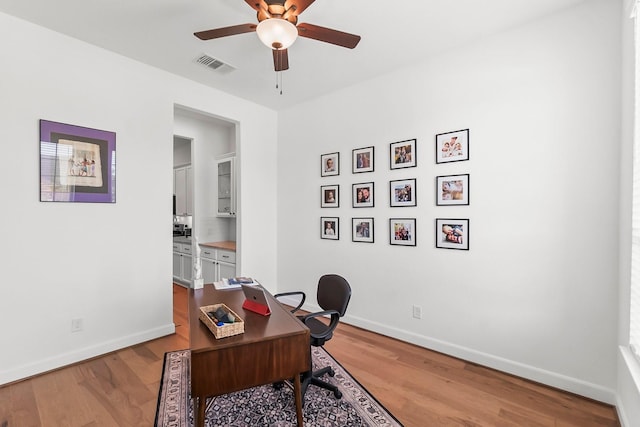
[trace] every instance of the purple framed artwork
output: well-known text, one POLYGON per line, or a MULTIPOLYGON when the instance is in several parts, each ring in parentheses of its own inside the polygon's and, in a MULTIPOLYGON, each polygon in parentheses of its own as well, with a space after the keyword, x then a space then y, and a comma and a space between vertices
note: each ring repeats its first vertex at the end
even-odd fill
POLYGON ((100 203, 115 203, 115 166, 116 134, 112 132, 44 120, 40 120, 40 201, 47 202, 77 202, 100 203))

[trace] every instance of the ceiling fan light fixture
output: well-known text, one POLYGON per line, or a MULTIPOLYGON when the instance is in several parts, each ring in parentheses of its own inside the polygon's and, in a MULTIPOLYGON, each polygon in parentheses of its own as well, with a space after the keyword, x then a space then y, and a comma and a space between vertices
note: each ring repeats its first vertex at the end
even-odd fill
POLYGON ((295 25, 290 22, 280 18, 271 18, 261 21, 257 26, 256 31, 260 40, 268 47, 275 50, 286 49, 294 43, 298 35, 298 31, 295 25))

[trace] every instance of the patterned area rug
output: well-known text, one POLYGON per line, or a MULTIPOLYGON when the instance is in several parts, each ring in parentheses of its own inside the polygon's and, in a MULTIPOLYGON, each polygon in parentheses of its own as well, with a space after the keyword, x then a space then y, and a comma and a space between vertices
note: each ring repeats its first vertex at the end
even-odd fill
MULTIPOLYGON (((343 395, 341 399, 335 399, 333 393, 315 386, 309 386, 304 399, 304 427, 362 427, 366 426, 387 427, 402 427, 401 423, 392 415, 371 395, 330 355, 324 349, 313 347, 312 352, 312 361, 314 370, 331 364, 336 374, 333 378, 327 375, 323 379, 338 385, 343 395)), ((207 399, 205 426, 246 427, 287 427, 296 425, 296 414, 293 393, 290 387, 284 387, 279 390, 274 389, 270 384, 225 395, 207 399)), ((182 427, 193 426, 193 407, 189 390, 190 351, 186 350, 166 353, 158 400, 155 427, 182 427)))

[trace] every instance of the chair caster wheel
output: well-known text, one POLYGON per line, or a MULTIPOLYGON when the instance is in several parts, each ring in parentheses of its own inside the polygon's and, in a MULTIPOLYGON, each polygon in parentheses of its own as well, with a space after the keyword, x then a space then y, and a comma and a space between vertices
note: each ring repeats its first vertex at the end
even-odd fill
POLYGON ((279 390, 283 388, 284 386, 284 382, 282 381, 278 381, 280 382, 273 383, 272 385, 275 390, 279 390))
POLYGON ((337 391, 334 391, 334 395, 336 399, 341 399, 342 395, 342 394, 339 390, 335 390, 337 391))
POLYGON ((334 377, 335 376, 335 372, 332 368, 329 372, 328 370, 328 374, 330 377, 334 377))

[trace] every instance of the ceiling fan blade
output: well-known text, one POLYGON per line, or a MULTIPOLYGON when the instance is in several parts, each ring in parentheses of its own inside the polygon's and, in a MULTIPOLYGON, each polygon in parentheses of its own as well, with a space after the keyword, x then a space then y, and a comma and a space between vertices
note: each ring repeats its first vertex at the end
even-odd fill
POLYGON ((295 10, 291 12, 295 15, 299 15, 300 14, 310 6, 315 0, 287 0, 285 3, 285 9, 290 10, 292 6, 295 6, 295 10))
POLYGON ((259 22, 266 19, 272 18, 272 16, 268 10, 268 6, 265 0, 245 0, 246 3, 250 5, 253 9, 257 11, 257 18, 259 22))
POLYGON ((360 36, 343 32, 336 30, 305 23, 297 25, 299 36, 313 39, 352 49, 355 48, 361 39, 360 36))
POLYGON ((246 3, 255 10, 258 11, 261 9, 267 9, 267 6, 264 0, 245 0, 246 3))
POLYGON ((239 25, 203 31, 194 33, 195 36, 202 40, 207 40, 240 34, 251 32, 255 32, 257 24, 243 24, 239 25))
POLYGON ((275 71, 283 71, 289 69, 288 56, 287 49, 283 49, 279 50, 272 50, 273 54, 274 63, 274 67, 275 71))

